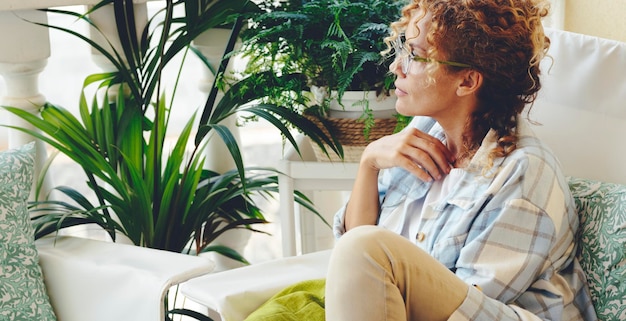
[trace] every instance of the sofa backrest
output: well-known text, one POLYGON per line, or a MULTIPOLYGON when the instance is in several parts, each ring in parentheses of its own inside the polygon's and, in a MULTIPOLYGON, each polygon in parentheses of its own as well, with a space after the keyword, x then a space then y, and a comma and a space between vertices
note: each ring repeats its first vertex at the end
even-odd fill
POLYGON ((595 309, 601 321, 626 320, 626 184, 626 111, 626 43, 614 41, 547 28, 546 33, 551 38, 550 57, 542 62, 542 87, 537 100, 530 113, 530 119, 541 124, 534 127, 535 133, 550 145, 562 164, 565 174, 569 176, 569 183, 580 219, 578 258, 586 274, 595 309))
POLYGON ((552 59, 547 58, 542 61, 542 86, 536 102, 531 110, 530 119, 543 124, 534 127, 537 134, 549 144, 561 161, 566 175, 609 182, 626 184, 626 114, 626 43, 604 39, 553 29, 546 29, 546 33, 551 39, 551 46, 548 52, 552 59))

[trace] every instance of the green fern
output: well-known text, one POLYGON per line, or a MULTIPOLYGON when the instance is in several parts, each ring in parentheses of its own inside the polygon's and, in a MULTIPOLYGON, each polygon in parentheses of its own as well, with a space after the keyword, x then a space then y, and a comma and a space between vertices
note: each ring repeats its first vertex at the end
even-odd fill
MULTIPOLYGON (((300 74, 306 76, 306 82, 298 85, 279 84, 271 90, 267 90, 268 97, 264 100, 297 111, 302 111, 311 106, 310 100, 304 99, 298 94, 298 90, 308 91, 310 86, 326 87, 337 92, 341 104, 341 98, 346 91, 352 90, 373 92, 380 96, 387 95, 394 86, 395 76, 388 71, 394 57, 385 57, 380 53, 388 48, 383 39, 390 34, 389 25, 400 17, 401 9, 409 0, 384 1, 380 0, 309 0, 305 1, 279 1, 265 7, 266 12, 252 17, 250 27, 241 32, 242 44, 241 53, 250 60, 244 73, 245 77, 259 73, 272 72, 278 76, 293 74, 300 74)), ((329 101, 321 101, 319 109, 323 115, 329 101)))
POLYGON ((318 86, 327 86, 341 91, 371 89, 384 94, 392 87, 393 82, 385 79, 394 77, 387 72, 392 59, 384 59, 379 53, 387 48, 382 39, 389 34, 389 24, 398 19, 400 12, 407 0, 393 1, 368 0, 364 1, 344 0, 312 0, 299 3, 294 1, 280 2, 275 6, 269 6, 267 12, 252 18, 250 28, 242 32, 243 47, 242 52, 250 57, 255 56, 247 72, 251 73, 267 65, 278 73, 295 72, 303 72, 309 79, 310 84, 318 86), (281 43, 271 47, 264 46, 269 43, 281 43), (372 59, 375 54, 378 59, 372 59), (371 53, 364 56, 364 52, 371 53))

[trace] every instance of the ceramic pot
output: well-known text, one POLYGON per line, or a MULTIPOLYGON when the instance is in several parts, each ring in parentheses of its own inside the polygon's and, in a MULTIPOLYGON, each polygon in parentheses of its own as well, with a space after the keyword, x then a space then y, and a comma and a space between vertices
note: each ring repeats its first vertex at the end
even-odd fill
MULTIPOLYGON (((346 91, 342 97, 341 104, 335 99, 332 99, 329 106, 328 117, 357 119, 362 116, 365 109, 367 106, 372 111, 374 118, 393 118, 396 113, 395 106, 396 98, 395 93, 392 89, 390 96, 380 97, 376 97, 375 92, 367 91, 346 91)), ((336 92, 331 93, 336 97, 336 92)))

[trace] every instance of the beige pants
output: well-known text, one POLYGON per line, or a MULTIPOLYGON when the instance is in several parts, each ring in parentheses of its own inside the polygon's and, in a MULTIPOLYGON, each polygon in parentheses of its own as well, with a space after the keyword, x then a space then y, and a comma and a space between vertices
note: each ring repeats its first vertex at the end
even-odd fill
POLYGON ((350 231, 340 238, 332 253, 326 284, 326 321, 333 321, 378 321, 403 320, 418 321, 445 320, 463 303, 468 291, 468 285, 428 254, 403 237, 377 226, 361 226, 350 231))

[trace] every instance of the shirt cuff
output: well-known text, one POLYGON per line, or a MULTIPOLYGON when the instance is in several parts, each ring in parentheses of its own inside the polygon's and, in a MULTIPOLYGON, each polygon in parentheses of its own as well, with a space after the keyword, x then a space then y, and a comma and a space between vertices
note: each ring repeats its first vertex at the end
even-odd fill
POLYGON ((449 318, 448 321, 463 321, 476 320, 476 317, 481 308, 484 294, 479 290, 473 286, 469 286, 467 295, 465 299, 459 307, 453 313, 449 318))
MULTIPOLYGON (((522 318, 509 306, 501 302, 487 296, 475 286, 469 286, 467 296, 463 302, 449 318, 448 321, 459 321, 482 320, 530 320, 527 318, 522 318)), ((533 320, 535 318, 529 318, 533 320)))

